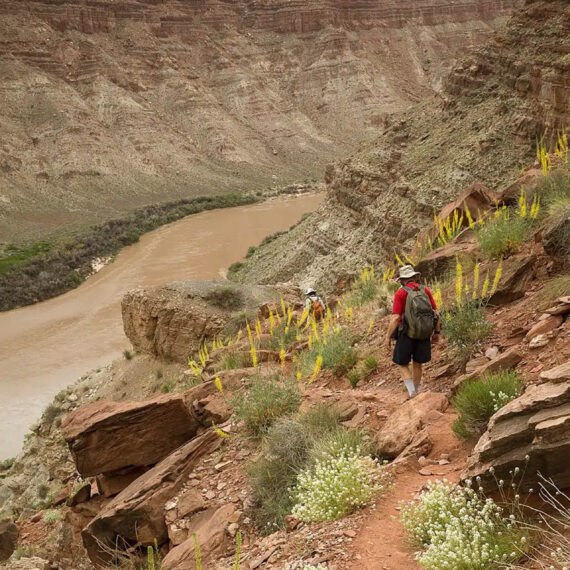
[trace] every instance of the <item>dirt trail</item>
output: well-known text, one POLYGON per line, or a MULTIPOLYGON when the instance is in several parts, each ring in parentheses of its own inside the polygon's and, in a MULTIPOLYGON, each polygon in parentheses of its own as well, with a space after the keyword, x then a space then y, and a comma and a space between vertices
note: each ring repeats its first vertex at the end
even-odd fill
POLYGON ((129 343, 123 333, 120 306, 121 297, 129 289, 152 286, 183 279, 210 279, 219 277, 222 271, 245 254, 249 246, 258 244, 267 235, 279 230, 285 230, 305 213, 314 210, 323 198, 315 194, 292 198, 282 198, 255 205, 207 212, 186 218, 143 236, 139 242, 122 250, 116 260, 75 290, 45 302, 0 314, 0 458, 12 456, 19 451, 23 437, 31 423, 38 419, 42 410, 58 391, 71 383, 88 370, 102 366, 118 356, 129 343))
POLYGON ((414 558, 414 546, 408 542, 405 530, 399 520, 399 502, 413 500, 430 479, 445 478, 451 481, 458 481, 460 472, 464 466, 468 450, 460 444, 451 429, 451 425, 456 416, 453 412, 448 411, 438 420, 428 427, 434 446, 428 458, 437 461, 443 453, 449 455, 450 463, 446 465, 429 465, 425 468, 433 473, 430 475, 422 475, 419 471, 421 467, 415 459, 411 458, 396 469, 394 488, 378 501, 376 509, 370 511, 351 548, 354 552, 355 561, 349 566, 347 570, 414 570, 421 568, 414 558))

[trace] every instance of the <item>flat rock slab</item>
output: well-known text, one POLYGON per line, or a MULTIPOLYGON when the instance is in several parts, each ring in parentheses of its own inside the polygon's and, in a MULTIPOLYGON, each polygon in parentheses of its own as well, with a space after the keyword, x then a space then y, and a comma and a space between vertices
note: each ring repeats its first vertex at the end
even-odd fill
POLYGON ((169 539, 165 519, 165 505, 177 495, 202 457, 211 453, 221 445, 221 439, 212 429, 178 449, 136 480, 110 502, 90 523, 82 532, 83 542, 91 561, 99 568, 107 568, 112 557, 108 549, 112 549, 118 544, 133 546, 153 546, 155 539, 160 546, 169 539))
POLYGON ((121 469, 127 467, 142 467, 155 464, 181 445, 193 438, 200 424, 188 403, 188 399, 184 393, 175 395, 163 395, 139 402, 93 402, 81 407, 66 417, 62 425, 64 437, 68 443, 79 473, 83 476, 92 476, 121 469))
POLYGON ((406 402, 390 415, 378 435, 377 440, 380 455, 385 458, 395 458, 407 448, 424 426, 440 416, 434 416, 434 412, 444 412, 448 406, 448 400, 445 394, 432 392, 424 392, 406 402))
POLYGON ((540 376, 541 380, 548 382, 560 382, 570 380, 570 360, 554 368, 541 372, 540 376))
POLYGON ((529 331, 526 336, 526 339, 530 341, 531 340, 539 335, 547 333, 557 328, 562 324, 563 320, 562 316, 552 315, 541 320, 534 325, 529 331))

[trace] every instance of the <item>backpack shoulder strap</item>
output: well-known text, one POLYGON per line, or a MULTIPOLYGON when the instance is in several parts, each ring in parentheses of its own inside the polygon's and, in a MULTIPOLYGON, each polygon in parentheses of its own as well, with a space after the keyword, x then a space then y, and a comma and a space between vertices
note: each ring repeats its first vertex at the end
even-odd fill
POLYGON ((411 292, 414 290, 406 285, 403 285, 402 288, 403 289, 407 292, 411 292))
POLYGON ((426 287, 424 286, 426 285, 420 284, 419 289, 420 291, 425 292, 426 287))

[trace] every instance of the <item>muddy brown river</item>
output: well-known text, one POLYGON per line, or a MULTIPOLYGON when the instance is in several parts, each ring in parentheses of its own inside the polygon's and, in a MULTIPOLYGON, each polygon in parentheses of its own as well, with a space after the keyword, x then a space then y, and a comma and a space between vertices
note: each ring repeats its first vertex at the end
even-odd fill
POLYGON ((123 332, 120 310, 121 296, 130 289, 158 285, 177 280, 219 278, 230 264, 244 256, 249 246, 258 244, 264 237, 279 230, 287 229, 305 213, 315 210, 324 196, 315 194, 291 198, 281 198, 254 205, 206 212, 188 217, 144 235, 139 242, 122 250, 116 259, 76 289, 58 297, 35 305, 0 314, 0 459, 13 456, 19 452, 25 434, 57 392, 72 383, 87 371, 101 366, 120 356, 129 343, 123 332))

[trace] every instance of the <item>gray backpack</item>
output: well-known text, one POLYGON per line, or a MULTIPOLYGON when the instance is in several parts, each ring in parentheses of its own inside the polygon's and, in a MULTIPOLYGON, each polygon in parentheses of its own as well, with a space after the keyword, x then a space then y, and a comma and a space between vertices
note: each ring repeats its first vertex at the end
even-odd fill
POLYGON ((425 287, 422 285, 417 289, 413 289, 407 286, 403 286, 407 293, 404 317, 404 331, 407 336, 413 339, 425 340, 430 338, 435 328, 434 312, 429 297, 425 291, 425 287))

